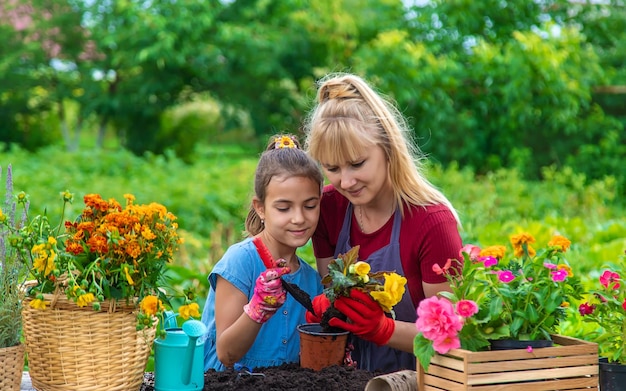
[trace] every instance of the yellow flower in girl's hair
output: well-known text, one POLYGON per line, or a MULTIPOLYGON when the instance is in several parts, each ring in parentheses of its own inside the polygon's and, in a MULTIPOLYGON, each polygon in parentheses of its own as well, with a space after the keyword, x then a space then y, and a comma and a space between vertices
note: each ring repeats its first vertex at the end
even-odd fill
POLYGON ((275 149, 288 148, 295 148, 297 147, 292 138, 288 136, 280 136, 282 137, 278 137, 274 138, 275 145, 275 149))

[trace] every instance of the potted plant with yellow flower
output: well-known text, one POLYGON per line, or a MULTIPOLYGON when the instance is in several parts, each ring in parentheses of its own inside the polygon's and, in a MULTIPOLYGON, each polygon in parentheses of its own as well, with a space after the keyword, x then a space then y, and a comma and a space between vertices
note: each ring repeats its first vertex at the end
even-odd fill
MULTIPOLYGON (((568 316, 570 303, 582 297, 582 286, 578 278, 574 275, 565 255, 571 244, 567 238, 557 234, 549 241, 545 249, 534 250, 535 238, 527 232, 511 236, 512 255, 507 255, 507 247, 499 245, 482 248, 469 244, 461 250, 464 262, 455 268, 450 260, 442 265, 435 265, 434 271, 447 276, 453 292, 439 292, 441 294, 424 300, 418 305, 416 326, 418 333, 414 341, 414 352, 421 366, 421 387, 432 383, 437 376, 428 372, 433 358, 437 356, 435 373, 450 364, 440 357, 447 355, 459 360, 475 363, 483 362, 493 376, 471 381, 486 385, 507 384, 522 387, 526 381, 545 388, 547 384, 536 384, 537 381, 557 381, 558 373, 547 375, 541 372, 548 365, 555 368, 571 366, 569 376, 582 383, 597 382, 597 377, 593 377, 594 354, 597 361, 597 347, 590 344, 571 352, 560 350, 551 351, 555 338, 559 345, 578 344, 585 345, 585 342, 557 335, 559 323, 568 316), (566 357, 572 354, 582 355, 576 359, 581 367, 573 367, 566 357), (523 376, 512 373, 522 367, 529 371, 523 376), (548 364, 540 361, 559 355, 559 360, 551 360, 548 364), (507 350, 507 353, 491 354, 489 350, 507 350), (512 361, 504 363, 504 357, 512 361), (545 347, 548 352, 539 352, 545 347)), ((457 378, 467 382, 471 373, 466 372, 457 378)))
POLYGON ((318 314, 321 319, 320 324, 305 324, 298 326, 301 338, 301 366, 317 369, 327 366, 345 363, 351 365, 350 350, 346 345, 349 332, 332 327, 329 322, 332 317, 339 317, 345 320, 345 316, 334 307, 335 300, 341 296, 350 297, 351 291, 356 289, 367 293, 379 304, 384 311, 394 316, 393 307, 401 300, 405 290, 406 278, 401 276, 394 272, 383 271, 372 273, 369 263, 358 260, 359 246, 354 246, 350 250, 331 261, 328 267, 328 273, 321 281, 325 285, 324 294, 328 299, 330 304, 323 314, 318 314), (325 349, 323 353, 318 352, 320 348, 325 349))
MULTIPOLYGON (((10 245, 14 237, 9 227, 20 223, 20 217, 16 215, 16 204, 13 198, 12 168, 10 164, 6 170, 6 182, 4 202, 0 206, 0 339, 0 390, 19 391, 24 363, 24 346, 20 341, 22 328, 21 315, 22 302, 24 295, 24 283, 26 279, 26 269, 18 258, 15 248, 10 245)), ((0 166, 0 178, 3 170, 0 166)))
MULTIPOLYGON (((33 386, 42 389, 61 388, 65 390, 104 389, 136 389, 141 385, 145 367, 157 329, 158 318, 162 316, 168 297, 163 289, 167 263, 171 261, 181 241, 178 235, 176 217, 161 204, 153 203, 144 205, 136 204, 134 196, 127 194, 125 207, 113 199, 105 200, 98 194, 84 195, 84 207, 77 219, 64 221, 65 208, 74 201, 70 191, 61 192, 63 210, 59 225, 52 225, 46 215, 29 216, 29 196, 23 192, 18 193, 16 199, 25 223, 8 228, 13 232, 11 246, 28 269, 32 280, 23 306, 22 315, 29 370, 33 386)), ((179 312, 199 316, 198 308, 186 302, 179 312)))

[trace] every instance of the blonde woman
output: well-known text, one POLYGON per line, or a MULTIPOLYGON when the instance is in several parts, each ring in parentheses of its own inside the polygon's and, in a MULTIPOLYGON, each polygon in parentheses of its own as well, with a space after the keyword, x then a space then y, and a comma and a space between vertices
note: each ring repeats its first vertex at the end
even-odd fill
MULTIPOLYGON (((320 163, 330 184, 324 188, 319 224, 312 239, 319 274, 325 276, 329 261, 356 245, 360 246, 359 259, 370 263, 372 271, 395 271, 407 278, 407 288, 401 301, 395 308, 396 320, 383 312, 369 296, 356 293, 350 298, 340 298, 335 306, 350 319, 346 322, 333 318, 331 325, 351 331, 355 336, 353 358, 361 369, 391 371, 415 368, 415 358, 412 352, 417 306, 420 301, 450 288, 444 276, 436 274, 432 268, 434 264, 444 265, 448 259, 458 258, 462 243, 459 233, 460 222, 457 213, 447 198, 425 178, 420 162, 421 154, 409 135, 407 123, 397 109, 361 78, 352 74, 333 74, 320 81, 315 106, 304 125, 307 135, 305 147, 311 156, 320 163)), ((322 294, 313 300, 320 311, 329 304, 322 294)), ((318 320, 311 313, 307 313, 308 322, 318 320)))

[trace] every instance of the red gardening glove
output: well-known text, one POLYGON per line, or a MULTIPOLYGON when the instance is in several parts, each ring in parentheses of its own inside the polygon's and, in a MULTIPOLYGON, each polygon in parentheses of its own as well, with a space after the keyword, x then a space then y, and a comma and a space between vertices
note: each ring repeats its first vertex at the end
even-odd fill
POLYGON ((326 310, 330 307, 330 302, 328 298, 323 293, 313 298, 312 303, 314 313, 309 312, 311 311, 306 311, 305 318, 307 323, 320 323, 323 315, 326 310))
POLYGON ((261 324, 266 322, 286 300, 286 292, 282 286, 280 278, 281 276, 290 272, 289 267, 278 267, 268 269, 260 274, 256 281, 254 289, 254 293, 249 303, 244 306, 244 312, 254 321, 261 324))
POLYGON ((338 318, 331 318, 329 322, 330 326, 341 328, 351 332, 355 335, 363 339, 374 343, 380 346, 386 344, 391 337, 395 329, 395 323, 393 319, 386 316, 379 304, 367 293, 353 288, 349 297, 338 297, 334 304, 336 309, 348 317, 349 323, 338 318))

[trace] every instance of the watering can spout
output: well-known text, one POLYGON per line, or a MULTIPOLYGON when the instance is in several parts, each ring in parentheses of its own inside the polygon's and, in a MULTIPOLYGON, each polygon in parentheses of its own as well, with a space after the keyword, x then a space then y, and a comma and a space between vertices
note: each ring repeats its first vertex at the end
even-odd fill
POLYGON ((200 321, 191 319, 183 323, 182 328, 183 331, 187 336, 189 340, 185 354, 185 360, 182 373, 182 383, 187 386, 190 382, 192 370, 193 362, 197 339, 205 335, 209 329, 200 321))

